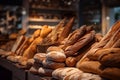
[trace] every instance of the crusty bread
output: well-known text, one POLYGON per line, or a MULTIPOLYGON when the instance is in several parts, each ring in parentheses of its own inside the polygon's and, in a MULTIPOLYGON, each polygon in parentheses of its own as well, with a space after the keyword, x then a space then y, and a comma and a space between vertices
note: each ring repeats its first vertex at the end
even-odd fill
POLYGON ((67 66, 72 67, 76 65, 77 61, 75 57, 68 57, 65 62, 67 66))
POLYGON ((103 49, 103 50, 99 56, 98 59, 102 65, 109 67, 119 67, 120 69, 120 48, 109 48, 106 50, 107 49, 103 49))
POLYGON ((79 64, 77 63, 76 67, 85 72, 99 74, 101 74, 102 70, 101 64, 97 61, 84 61, 79 64))
POLYGON ((77 42, 78 39, 83 36, 85 32, 85 27, 87 26, 84 25, 82 26, 78 29, 77 29, 70 34, 67 39, 64 45, 64 46, 68 46, 72 45, 76 42, 77 42))
POLYGON ((42 61, 46 59, 46 55, 48 54, 44 53, 36 53, 33 58, 35 61, 35 62, 40 63, 44 62, 42 61))
POLYGON ((15 53, 22 43, 24 42, 25 38, 24 36, 19 36, 13 46, 11 50, 11 51, 15 53))
POLYGON ((116 68, 112 67, 114 68, 110 67, 112 68, 107 68, 102 71, 101 76, 111 80, 119 80, 120 78, 120 68, 116 68))
MULTIPOLYGON (((52 77, 56 79, 59 79, 59 80, 75 80, 75 79, 73 79, 73 77, 71 77, 72 79, 69 78, 71 76, 76 73, 76 75, 81 75, 82 74, 82 71, 79 70, 80 69, 74 68, 74 67, 64 67, 64 68, 59 68, 55 70, 52 73, 52 77), (69 79, 68 78, 69 78, 69 79)), ((75 78, 75 76, 74 77, 75 78)), ((78 78, 78 77, 77 78, 78 78)), ((79 77, 80 78, 80 77, 79 77)), ((77 80, 77 79, 76 80, 77 80)))
POLYGON ((41 31, 42 30, 38 29, 36 30, 35 30, 32 36, 34 38, 36 38, 40 36, 41 32, 41 31))
POLYGON ((48 55, 46 56, 47 60, 53 61, 56 62, 65 62, 66 58, 66 55, 62 52, 56 51, 52 51, 46 54, 48 55))
POLYGON ((118 32, 116 31, 120 29, 120 21, 117 21, 107 33, 101 40, 98 44, 94 46, 83 56, 79 62, 80 63, 85 59, 87 55, 92 54, 90 53, 94 51, 91 50, 98 48, 96 49, 101 48, 102 48, 108 43, 106 42, 110 42, 109 41, 114 34, 116 32, 118 32))
POLYGON ((52 30, 53 29, 47 26, 49 25, 46 25, 42 26, 42 28, 40 36, 43 38, 45 38, 52 30))
POLYGON ((16 52, 17 55, 22 55, 25 49, 27 49, 28 45, 29 47, 28 38, 26 36, 25 39, 21 45, 16 52))
POLYGON ((69 21, 64 27, 63 31, 61 32, 60 37, 58 41, 60 42, 66 38, 66 36, 67 38, 72 29, 74 23, 75 17, 72 17, 69 21))
POLYGON ((29 58, 27 59, 33 58, 34 55, 37 51, 36 46, 37 48, 37 44, 42 42, 43 39, 40 37, 39 37, 35 39, 25 51, 24 50, 23 57, 29 58))
POLYGON ((43 61, 43 67, 51 69, 55 69, 65 67, 65 63, 61 63, 50 61, 46 59, 46 60, 43 61))
POLYGON ((72 56, 73 55, 80 49, 86 45, 93 40, 95 33, 96 32, 92 31, 91 32, 87 34, 82 37, 73 45, 72 45, 69 47, 65 49, 65 54, 68 56, 72 56))

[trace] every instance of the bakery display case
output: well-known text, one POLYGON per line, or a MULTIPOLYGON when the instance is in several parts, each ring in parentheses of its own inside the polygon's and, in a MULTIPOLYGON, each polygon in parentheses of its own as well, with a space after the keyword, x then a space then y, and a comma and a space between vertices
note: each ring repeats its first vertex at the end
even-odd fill
MULTIPOLYGON (((101 30, 102 21, 104 16, 108 14, 105 11, 109 5, 102 4, 101 0, 100 1, 92 0, 87 4, 88 0, 81 0, 79 3, 79 9, 76 13, 76 5, 76 0, 25 0, 21 11, 22 13, 22 29, 21 29, 15 33, 9 34, 5 37, 1 37, 0 48, 0 67, 2 75, 6 74, 7 78, 8 76, 10 80, 119 80, 120 78, 120 60, 119 62, 120 54, 120 23, 118 15, 117 19, 109 30, 106 34, 102 35, 101 30), (79 28, 75 26, 79 24, 79 28), (29 37, 28 33, 31 33, 29 37), (7 39, 7 41, 3 40, 7 39), (79 18, 78 15, 76 15, 79 14, 79 18)), ((2 18, 4 15, 2 12, 2 18)), ((8 79, 3 79, 6 80, 8 79)))

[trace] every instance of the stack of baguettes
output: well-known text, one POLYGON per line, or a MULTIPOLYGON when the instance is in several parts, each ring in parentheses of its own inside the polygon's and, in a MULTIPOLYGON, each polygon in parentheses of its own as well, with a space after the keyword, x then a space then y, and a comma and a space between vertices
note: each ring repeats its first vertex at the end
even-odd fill
POLYGON ((10 52, 5 52, 7 53, 2 55, 5 57, 7 57, 7 59, 13 62, 17 62, 22 65, 26 65, 28 59, 34 58, 33 57, 36 52, 36 48, 37 44, 42 42, 42 41, 52 30, 52 28, 51 28, 46 25, 45 25, 41 28, 43 29, 39 29, 34 32, 31 37, 29 37, 22 35, 18 36, 17 39, 14 44, 10 52))
POLYGON ((1 53, 5 52, 4 53, 6 54, 1 54, 3 57, 7 57, 7 59, 13 62, 16 62, 20 64, 20 65, 24 65, 26 66, 28 61, 28 64, 30 60, 29 59, 33 58, 37 51, 37 45, 40 44, 58 43, 60 43, 63 39, 67 37, 71 31, 74 23, 75 18, 73 16, 66 24, 66 18, 61 21, 60 22, 57 26, 53 29, 49 27, 47 26, 49 25, 45 25, 41 28, 43 29, 39 29, 34 32, 31 37, 29 37, 22 35, 18 36, 16 41, 15 42, 15 43, 12 48, 11 51, 7 52, 1 51, 1 53))
POLYGON ((80 69, 85 72, 88 72, 98 74, 103 77, 107 78, 111 80, 119 80, 120 78, 120 73, 119 75, 120 67, 120 21, 117 21, 108 32, 102 39, 102 40, 91 48, 82 58, 77 64, 76 67, 80 69))

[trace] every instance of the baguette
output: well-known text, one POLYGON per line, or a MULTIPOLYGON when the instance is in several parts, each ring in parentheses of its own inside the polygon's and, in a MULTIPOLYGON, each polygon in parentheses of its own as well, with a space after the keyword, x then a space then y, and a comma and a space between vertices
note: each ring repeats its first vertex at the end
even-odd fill
POLYGON ((11 51, 15 53, 23 42, 24 42, 25 38, 25 36, 19 36, 13 46, 11 50, 11 51))
POLYGON ((44 38, 53 30, 50 28, 46 25, 45 24, 42 28, 40 36, 43 38, 44 38))
POLYGON ((40 37, 39 37, 35 39, 25 51, 24 50, 23 57, 29 58, 27 59, 33 58, 34 55, 37 51, 36 46, 37 48, 37 44, 42 42, 43 39, 40 37))
POLYGON ((119 71, 120 73, 120 68, 107 68, 103 70, 101 74, 101 76, 111 80, 119 80, 120 79, 120 75, 119 71))
POLYGON ((119 30, 120 26, 119 28, 120 24, 120 21, 117 21, 107 33, 101 40, 98 44, 94 46, 83 56, 79 62, 80 64, 87 56, 87 55, 91 54, 92 50, 98 48, 96 49, 100 48, 103 48, 111 38, 111 36, 113 36, 116 31, 119 30))
POLYGON ((69 46, 74 44, 79 38, 83 36, 85 32, 85 27, 87 26, 84 25, 82 26, 78 29, 77 29, 70 34, 67 39, 64 45, 65 46, 69 46))
POLYGON ((72 17, 69 21, 64 27, 63 31, 61 32, 60 37, 58 41, 60 42, 63 41, 67 36, 68 38, 68 36, 72 29, 74 23, 75 17, 72 17))
POLYGON ((65 54, 68 56, 74 55, 77 51, 86 45, 93 40, 95 33, 96 32, 92 31, 91 32, 82 37, 73 45, 72 45, 69 47, 65 49, 65 54))
POLYGON ((90 73, 101 74, 102 70, 101 64, 97 61, 84 61, 82 62, 80 63, 82 64, 77 64, 76 67, 85 72, 90 73))

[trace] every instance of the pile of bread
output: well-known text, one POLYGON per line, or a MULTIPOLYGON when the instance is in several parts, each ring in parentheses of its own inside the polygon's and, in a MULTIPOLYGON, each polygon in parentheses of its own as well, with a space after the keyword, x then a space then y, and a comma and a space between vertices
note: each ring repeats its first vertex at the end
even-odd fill
POLYGON ((114 80, 118 80, 120 79, 119 70, 120 72, 119 65, 120 42, 120 38, 119 40, 120 34, 120 21, 116 22, 106 35, 103 37, 100 33, 96 33, 92 26, 88 26, 84 25, 77 29, 73 31, 72 30, 75 18, 73 17, 67 22, 66 18, 60 21, 60 22, 55 28, 51 28, 46 25, 43 26, 42 29, 39 29, 34 32, 31 37, 28 37, 24 35, 19 35, 16 40, 15 43, 10 51, 8 51, 0 50, 0 55, 11 61, 16 63, 26 68, 31 72, 35 74, 39 74, 41 76, 54 77, 52 78, 63 80, 102 80, 101 76, 102 77, 114 80))
POLYGON ((101 41, 92 47, 82 58, 77 64, 76 67, 80 69, 85 72, 88 72, 97 74, 103 77, 107 78, 111 80, 119 80, 120 78, 120 73, 119 75, 120 67, 120 21, 117 21, 104 37, 103 37, 101 41))

